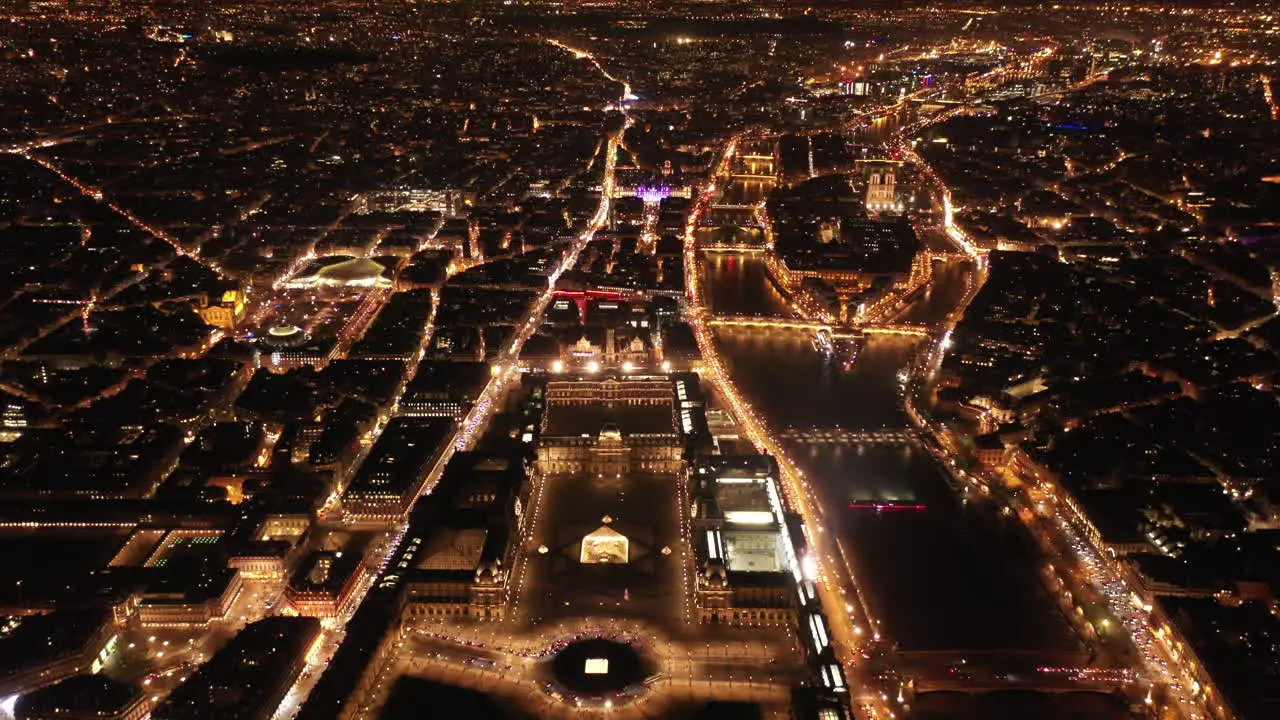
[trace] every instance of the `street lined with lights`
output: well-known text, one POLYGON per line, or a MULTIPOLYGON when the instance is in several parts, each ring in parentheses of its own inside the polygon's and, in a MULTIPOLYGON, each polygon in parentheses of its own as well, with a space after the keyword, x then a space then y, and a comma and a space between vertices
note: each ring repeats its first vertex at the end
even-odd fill
MULTIPOLYGON (((580 234, 566 251, 550 276, 547 289, 538 296, 505 349, 494 362, 490 379, 472 407, 460 423, 453 437, 420 483, 420 494, 430 494, 454 453, 471 447, 484 429, 511 382, 518 379, 520 372, 518 357, 523 344, 535 333, 557 289, 557 282, 563 273, 573 267, 578 255, 607 221, 613 189, 617 149, 631 120, 625 111, 625 97, 631 90, 625 85, 624 99, 621 104, 624 121, 620 128, 609 134, 604 150, 606 158, 602 174, 602 187, 600 203, 586 230, 580 234)), ((273 715, 273 720, 286 720, 294 716, 320 677, 323 666, 329 662, 342 640, 344 627, 378 577, 373 571, 355 594, 349 613, 326 624, 323 638, 316 651, 309 655, 306 667, 273 715)), ((407 515, 370 558, 370 563, 380 571, 403 541, 408 520, 407 515)), ((547 42, 580 58, 589 56, 553 40, 547 42)), ((610 79, 614 79, 592 58, 593 65, 610 79)), ((433 310, 438 306, 438 297, 434 297, 433 310)), ((430 336, 429 331, 423 339, 424 347, 430 336)), ((329 499, 336 503, 335 495, 329 499)))
MULTIPOLYGON (((717 196, 719 182, 727 177, 739 145, 745 139, 741 135, 728 142, 721 155, 709 185, 699 196, 685 233, 685 258, 688 317, 695 334, 702 358, 701 375, 729 406, 748 438, 759 451, 773 456, 777 462, 787 503, 802 515, 811 552, 804 560, 805 576, 816 582, 831 629, 837 657, 851 675, 862 665, 861 655, 867 644, 880 639, 879 624, 870 617, 850 568, 835 546, 838 541, 826 534, 817 497, 800 470, 762 417, 749 403, 733 381, 716 346, 710 309, 705 305, 699 249, 694 235, 698 218, 717 196)), ((860 703, 872 707, 871 716, 881 711, 874 696, 860 698, 860 703)))

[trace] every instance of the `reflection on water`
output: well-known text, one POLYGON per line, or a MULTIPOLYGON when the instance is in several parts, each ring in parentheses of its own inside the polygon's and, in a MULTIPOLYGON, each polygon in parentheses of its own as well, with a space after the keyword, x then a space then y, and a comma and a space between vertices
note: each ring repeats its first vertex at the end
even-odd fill
POLYGON ((915 302, 900 318, 901 322, 930 324, 942 322, 964 297, 967 274, 973 270, 968 260, 963 262, 935 263, 933 282, 921 291, 915 302))
POLYGON ((790 314, 786 300, 770 280, 763 260, 753 255, 718 253, 708 253, 703 257, 704 269, 706 302, 713 313, 731 315, 766 315, 781 316, 790 314))
POLYGON ((724 205, 753 205, 765 200, 774 186, 774 182, 770 180, 735 178, 716 203, 724 205))
POLYGON ((879 147, 885 143, 904 125, 920 119, 920 112, 917 106, 910 106, 894 114, 888 115, 878 115, 866 126, 855 130, 853 134, 854 139, 857 143, 879 147))
MULTIPOLYGON (((874 613, 883 620, 885 632, 907 650, 1060 650, 1074 647, 1068 627, 1034 577, 1032 561, 1018 533, 982 505, 962 503, 926 451, 914 446, 866 444, 839 446, 792 443, 795 458, 812 478, 826 511, 826 524, 838 533, 874 613), (849 498, 907 500, 929 506, 925 512, 881 513, 847 509, 849 498)), ((812 349, 808 335, 794 331, 724 328, 717 331, 717 343, 741 389, 776 427, 839 427, 855 430, 893 429, 908 426, 898 387, 897 373, 910 361, 917 338, 873 335, 850 372, 841 370, 812 349)), ((715 311, 722 314, 786 314, 785 302, 770 283, 760 258, 720 255, 705 259, 708 296, 715 311)), ((913 314, 920 320, 946 315, 963 291, 963 273, 944 277, 913 314)))
POLYGON ((984 505, 965 503, 949 485, 928 452, 918 447, 865 444, 840 448, 794 446, 794 456, 818 482, 819 494, 826 508, 826 525, 836 532, 854 567, 874 615, 880 618, 887 633, 905 650, 1061 650, 1075 647, 1069 629, 1033 573, 1034 559, 1014 526, 984 505), (928 507, 923 513, 844 509, 850 498, 907 501, 928 507))
POLYGON ((821 427, 838 425, 850 429, 902 428, 909 422, 900 401, 896 375, 910 360, 917 339, 901 336, 875 336, 869 339, 851 371, 842 371, 839 366, 813 350, 808 333, 784 330, 764 330, 745 328, 720 328, 716 333, 721 350, 736 380, 747 395, 768 411, 768 416, 776 426, 821 427))

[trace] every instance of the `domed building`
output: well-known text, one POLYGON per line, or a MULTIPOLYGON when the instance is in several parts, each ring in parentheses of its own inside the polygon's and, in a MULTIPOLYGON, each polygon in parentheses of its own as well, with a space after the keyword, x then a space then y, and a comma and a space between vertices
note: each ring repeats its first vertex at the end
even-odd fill
POLYGON ((254 349, 259 353, 258 360, 262 367, 267 367, 276 372, 306 365, 321 367, 328 362, 336 342, 334 337, 314 337, 300 327, 293 325, 279 325, 270 328, 253 340, 254 349))
POLYGON ((309 335, 299 327, 292 325, 271 327, 259 341, 267 350, 280 350, 299 347, 306 344, 309 339, 309 335))

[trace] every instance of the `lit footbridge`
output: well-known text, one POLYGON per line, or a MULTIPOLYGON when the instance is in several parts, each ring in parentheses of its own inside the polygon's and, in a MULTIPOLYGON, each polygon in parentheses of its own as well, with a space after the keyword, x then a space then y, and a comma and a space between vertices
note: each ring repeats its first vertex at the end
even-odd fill
POLYGON ((914 428, 905 428, 874 430, 860 430, 835 427, 810 427, 808 428, 785 428, 778 434, 781 439, 789 442, 822 445, 838 445, 842 446, 864 444, 912 444, 920 437, 914 428))
POLYGON ((881 334, 926 337, 931 333, 925 325, 902 323, 879 323, 857 324, 846 327, 823 322, 797 318, 745 315, 719 315, 707 319, 708 324, 714 327, 742 327, 772 329, 811 331, 827 331, 835 338, 847 337, 863 334, 881 334))

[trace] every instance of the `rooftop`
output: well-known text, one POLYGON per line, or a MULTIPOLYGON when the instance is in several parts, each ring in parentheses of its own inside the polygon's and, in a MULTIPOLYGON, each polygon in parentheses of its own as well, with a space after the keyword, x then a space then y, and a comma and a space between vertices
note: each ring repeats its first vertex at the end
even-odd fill
POLYGON ((552 404, 547 408, 543 428, 543 436, 597 436, 608 426, 621 432, 623 438, 632 435, 673 435, 677 433, 671 404, 651 405, 627 405, 620 402, 587 406, 552 404))

